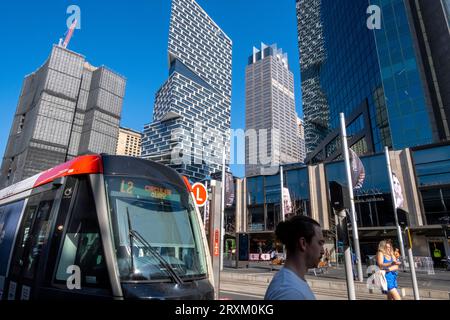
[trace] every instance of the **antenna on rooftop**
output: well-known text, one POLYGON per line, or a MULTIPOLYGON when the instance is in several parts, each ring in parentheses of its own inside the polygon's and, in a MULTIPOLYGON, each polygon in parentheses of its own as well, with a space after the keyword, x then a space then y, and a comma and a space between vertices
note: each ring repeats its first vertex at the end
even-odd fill
POLYGON ((62 42, 62 37, 59 41, 59 44, 57 44, 61 46, 66 49, 71 39, 75 28, 77 24, 77 19, 74 19, 66 34, 66 36, 64 40, 64 42, 62 42))

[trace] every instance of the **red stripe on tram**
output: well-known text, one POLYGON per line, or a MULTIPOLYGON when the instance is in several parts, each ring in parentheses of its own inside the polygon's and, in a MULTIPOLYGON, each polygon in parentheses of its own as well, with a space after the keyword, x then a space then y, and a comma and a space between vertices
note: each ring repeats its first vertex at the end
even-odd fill
POLYGON ((72 160, 57 166, 46 171, 41 174, 38 178, 34 184, 34 188, 48 183, 58 178, 66 176, 78 175, 83 174, 90 174, 103 173, 103 167, 102 160, 100 155, 87 155, 83 156, 80 156, 72 160))

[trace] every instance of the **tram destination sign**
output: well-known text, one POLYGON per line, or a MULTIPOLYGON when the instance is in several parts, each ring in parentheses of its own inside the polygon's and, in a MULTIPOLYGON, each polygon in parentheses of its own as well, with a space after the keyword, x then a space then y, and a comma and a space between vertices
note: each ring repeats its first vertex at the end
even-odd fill
POLYGON ((147 198, 180 202, 180 195, 175 188, 173 188, 169 185, 160 185, 146 179, 136 178, 130 178, 122 178, 118 180, 114 179, 110 180, 109 187, 114 193, 123 196, 131 196, 139 198, 147 198))

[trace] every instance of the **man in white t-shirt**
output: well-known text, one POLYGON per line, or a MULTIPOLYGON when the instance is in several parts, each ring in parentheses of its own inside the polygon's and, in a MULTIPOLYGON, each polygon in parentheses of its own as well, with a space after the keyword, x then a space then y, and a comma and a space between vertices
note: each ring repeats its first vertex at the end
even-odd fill
POLYGON ((308 269, 316 267, 324 253, 324 240, 320 224, 313 219, 306 216, 296 216, 286 221, 279 223, 276 229, 277 238, 286 246, 287 256, 285 264, 274 276, 265 294, 265 300, 315 300, 315 296, 311 290, 305 279, 305 275, 308 269))

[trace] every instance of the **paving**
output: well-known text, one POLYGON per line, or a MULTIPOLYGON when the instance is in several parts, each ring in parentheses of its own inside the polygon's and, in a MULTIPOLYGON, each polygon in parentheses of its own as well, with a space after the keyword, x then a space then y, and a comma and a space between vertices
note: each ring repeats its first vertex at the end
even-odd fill
MULTIPOLYGON (((241 281, 264 285, 268 285, 274 274, 282 267, 270 265, 266 263, 249 263, 247 267, 235 268, 225 267, 221 275, 221 279, 225 281, 241 281)), ((421 273, 417 273, 417 280, 421 299, 439 299, 450 300, 450 271, 436 269, 433 274, 421 273)), ((306 279, 313 291, 326 292, 342 292, 346 293, 346 280, 344 268, 340 267, 331 267, 326 270, 309 270, 306 279)), ((408 272, 399 272, 398 280, 399 286, 404 295, 404 299, 412 299, 414 295, 412 288, 411 274, 408 272)), ((357 299, 369 299, 372 294, 374 298, 382 294, 376 290, 369 290, 366 284, 367 276, 362 283, 355 281, 355 290, 357 299)), ((366 275, 366 266, 363 266, 363 274, 366 275)))

